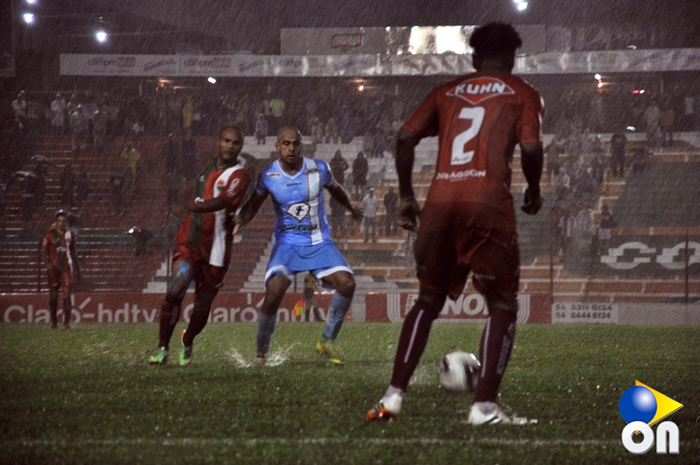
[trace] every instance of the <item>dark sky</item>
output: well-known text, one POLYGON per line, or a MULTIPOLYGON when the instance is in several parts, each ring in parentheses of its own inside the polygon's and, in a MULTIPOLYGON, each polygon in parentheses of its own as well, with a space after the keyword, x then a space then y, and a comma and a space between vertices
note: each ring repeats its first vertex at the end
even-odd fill
MULTIPOLYGON (((660 24, 672 31, 676 29, 700 33, 700 0, 529 0, 530 6, 524 13, 516 12, 512 0, 404 0, 400 1, 300 0, 275 1, 259 0, 38 0, 37 10, 45 30, 54 29, 47 37, 73 35, 89 35, 100 17, 110 31, 131 39, 132 47, 156 47, 159 41, 167 44, 182 42, 198 44, 207 52, 214 50, 247 50, 264 53, 279 53, 279 29, 286 27, 369 27, 431 25, 473 25, 496 20, 520 24, 538 24, 562 26, 578 26, 615 22, 619 23, 660 24)), ((24 0, 15 0, 15 10, 27 9, 24 0)), ((150 50, 119 50, 134 53, 150 50)), ((86 51, 82 50, 60 50, 64 52, 86 51)), ((77 46, 75 41, 65 47, 77 46)))

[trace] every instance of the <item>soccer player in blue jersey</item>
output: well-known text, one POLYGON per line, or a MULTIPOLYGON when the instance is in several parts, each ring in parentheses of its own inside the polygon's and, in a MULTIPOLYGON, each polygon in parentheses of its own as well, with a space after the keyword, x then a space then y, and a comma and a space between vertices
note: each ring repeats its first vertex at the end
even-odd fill
POLYGON ((332 241, 324 204, 324 187, 337 200, 349 210, 355 219, 362 218, 362 210, 353 206, 346 191, 335 181, 327 162, 301 156, 301 135, 297 129, 286 127, 279 131, 275 146, 280 157, 260 173, 254 193, 236 218, 235 233, 252 219, 268 196, 272 196, 276 217, 276 221, 273 234, 274 244, 265 277, 265 297, 258 319, 257 352, 256 365, 263 365, 277 321, 277 313, 283 297, 296 273, 309 271, 325 287, 335 289, 326 320, 326 325, 321 338, 316 345, 316 350, 334 364, 345 364, 345 357, 334 342, 340 330, 344 318, 350 306, 355 289, 355 282, 352 270, 332 241))

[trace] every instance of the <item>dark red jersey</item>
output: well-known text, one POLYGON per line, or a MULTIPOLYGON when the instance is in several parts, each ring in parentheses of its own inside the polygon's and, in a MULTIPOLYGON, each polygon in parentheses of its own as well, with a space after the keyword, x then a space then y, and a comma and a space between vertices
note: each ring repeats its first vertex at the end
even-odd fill
POLYGON ((439 136, 439 149, 436 170, 427 199, 428 204, 462 202, 478 204, 477 208, 492 212, 488 226, 515 227, 515 215, 510 190, 513 152, 516 144, 541 143, 541 123, 544 109, 542 100, 537 90, 519 78, 507 73, 494 73, 476 72, 437 87, 430 93, 402 128, 415 135, 422 137, 439 136))
POLYGON ((76 264, 74 263, 75 251, 74 233, 68 230, 61 234, 53 225, 46 233, 41 246, 42 255, 44 259, 57 273, 72 272, 76 264))
POLYGON ((182 224, 178 236, 174 258, 177 259, 184 255, 191 257, 191 251, 199 258, 214 266, 221 267, 227 267, 229 263, 232 238, 232 231, 234 226, 233 217, 248 187, 249 179, 245 169, 239 164, 221 171, 216 171, 216 159, 212 159, 198 179, 197 198, 204 200, 225 196, 227 203, 226 208, 212 213, 199 213, 191 212, 182 224), (188 253, 184 248, 190 249, 188 253))

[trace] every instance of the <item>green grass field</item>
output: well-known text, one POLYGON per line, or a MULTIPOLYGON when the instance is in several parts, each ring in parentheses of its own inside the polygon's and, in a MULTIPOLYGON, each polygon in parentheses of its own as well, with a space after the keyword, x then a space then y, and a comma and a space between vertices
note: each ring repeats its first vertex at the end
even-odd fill
POLYGON ((464 424, 471 398, 444 394, 437 382, 437 363, 444 354, 457 348, 475 353, 482 325, 436 323, 425 356, 414 377, 403 412, 395 423, 365 424, 365 411, 380 398, 389 380, 399 325, 347 323, 338 340, 350 360, 345 367, 331 367, 318 358, 312 348, 323 327, 318 324, 280 323, 272 341, 273 366, 246 369, 241 362, 254 356, 255 324, 211 324, 195 342, 195 356, 192 367, 177 367, 177 332, 173 338, 171 362, 167 367, 151 367, 144 362, 156 343, 156 324, 77 325, 70 331, 48 329, 48 325, 0 325, 2 376, 0 384, 0 414, 1 418, 0 463, 278 463, 282 464, 455 463, 660 463, 696 463, 700 462, 700 329, 609 326, 552 326, 524 325, 519 328, 513 357, 502 387, 502 402, 521 416, 538 419, 537 424, 522 426, 505 425, 475 428, 464 424), (625 423, 618 411, 619 396, 637 379, 685 405, 670 418, 680 429, 680 455, 659 457, 653 449, 642 457, 627 453, 619 439, 625 423))

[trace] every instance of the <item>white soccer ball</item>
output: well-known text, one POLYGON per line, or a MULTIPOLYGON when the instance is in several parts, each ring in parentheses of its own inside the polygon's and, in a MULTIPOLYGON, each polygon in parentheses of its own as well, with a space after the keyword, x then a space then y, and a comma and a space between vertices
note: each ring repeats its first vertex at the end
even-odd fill
POLYGON ((443 358, 440 364, 438 379, 441 386, 449 393, 464 394, 474 392, 478 382, 480 363, 474 354, 460 351, 456 351, 448 354, 443 358))

